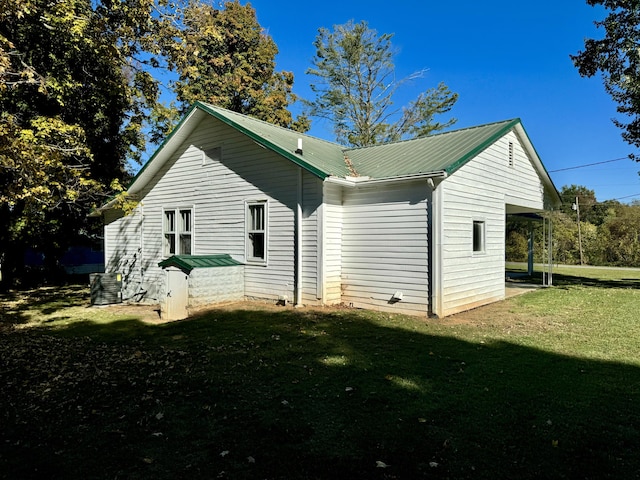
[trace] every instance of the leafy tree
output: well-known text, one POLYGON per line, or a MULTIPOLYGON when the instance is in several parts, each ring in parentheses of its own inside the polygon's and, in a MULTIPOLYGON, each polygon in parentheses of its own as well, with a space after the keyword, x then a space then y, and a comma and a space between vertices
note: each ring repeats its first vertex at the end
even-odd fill
POLYGON ((616 215, 609 217, 602 227, 604 235, 608 238, 605 261, 609 264, 624 266, 640 266, 640 207, 632 205, 619 205, 616 209, 616 215))
POLYGON ((602 202, 598 201, 593 190, 591 190, 584 186, 578 185, 565 186, 562 187, 560 194, 563 202, 561 210, 576 221, 577 213, 577 206, 580 208, 580 220, 597 226, 601 225, 605 220, 609 214, 611 209, 621 203, 615 200, 609 200, 602 202), (576 197, 578 205, 576 206, 576 197))
POLYGON ((172 39, 164 46, 170 68, 176 71, 179 77, 173 84, 182 113, 197 100, 204 101, 275 124, 304 132, 309 129, 310 123, 304 116, 294 120, 288 107, 297 98, 292 92, 294 78, 291 72, 275 72, 275 57, 278 52, 277 46, 271 37, 267 35, 257 21, 255 11, 248 3, 245 7, 236 0, 225 2, 223 9, 217 9, 208 4, 196 1, 183 6, 173 18, 167 17, 166 23, 177 25, 176 34, 177 44, 172 39))
POLYGON ((613 119, 614 124, 623 130, 622 136, 630 145, 640 146, 640 52, 638 46, 640 42, 640 2, 625 0, 586 0, 590 6, 602 5, 609 12, 604 20, 595 22, 596 27, 604 29, 604 39, 586 39, 584 49, 571 57, 581 76, 592 77, 598 73, 602 75, 605 89, 617 104, 617 110, 625 116, 626 120, 613 119))
POLYGON ((442 82, 436 87, 423 92, 412 102, 400 109, 393 106, 393 95, 408 81, 421 77, 423 72, 419 72, 399 81, 395 80, 391 34, 379 34, 364 21, 357 23, 351 21, 343 25, 334 26, 333 32, 321 27, 314 43, 317 51, 312 61, 313 67, 306 72, 318 78, 318 82, 310 85, 316 96, 315 100, 306 102, 310 115, 328 119, 333 123, 337 141, 354 146, 365 146, 412 137, 424 136, 452 125, 457 120, 453 118, 443 123, 436 122, 435 117, 449 111, 457 101, 458 95, 451 92, 442 82))
POLYGON ((143 0, 120 2, 81 0, 50 2, 43 0, 0 1, 0 254, 5 282, 10 279, 11 270, 18 268, 23 248, 32 247, 45 251, 52 262, 70 244, 77 242, 93 228, 86 218, 91 207, 104 201, 127 177, 126 164, 128 159, 137 159, 144 148, 144 122, 157 97, 157 88, 152 78, 134 57, 141 52, 155 47, 151 37, 157 33, 151 14, 153 3, 143 0))
POLYGON ((506 244, 505 257, 507 261, 518 262, 526 262, 528 259, 528 240, 523 231, 511 230, 506 232, 506 244))

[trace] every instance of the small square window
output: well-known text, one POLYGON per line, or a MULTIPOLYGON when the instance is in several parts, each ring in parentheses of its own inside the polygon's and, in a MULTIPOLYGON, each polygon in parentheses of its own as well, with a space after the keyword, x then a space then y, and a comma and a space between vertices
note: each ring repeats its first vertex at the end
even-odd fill
POLYGON ((473 221, 473 252, 476 253, 485 252, 485 221, 473 221))
POLYGON ((222 147, 214 147, 216 148, 211 148, 202 151, 202 164, 203 166, 207 165, 211 165, 215 163, 219 163, 222 159, 222 147))

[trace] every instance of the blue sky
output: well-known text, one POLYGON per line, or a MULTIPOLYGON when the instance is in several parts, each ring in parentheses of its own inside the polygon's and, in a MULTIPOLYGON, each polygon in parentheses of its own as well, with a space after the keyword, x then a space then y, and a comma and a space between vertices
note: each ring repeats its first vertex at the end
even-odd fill
MULTIPOLYGON (((556 172, 560 169, 626 157, 635 150, 623 141, 611 119, 617 116, 615 105, 605 92, 600 78, 584 79, 579 76, 569 57, 582 48, 584 37, 599 38, 602 34, 593 26, 593 21, 604 17, 604 10, 588 6, 584 0, 540 0, 533 2, 459 0, 455 2, 398 0, 394 2, 377 0, 357 1, 292 2, 281 0, 252 0, 259 22, 272 37, 278 46, 277 68, 294 72, 294 93, 305 98, 312 98, 309 85, 314 79, 305 74, 314 54, 313 42, 320 27, 327 27, 353 20, 365 20, 380 33, 394 33, 393 44, 399 52, 395 59, 397 76, 401 78, 424 68, 428 69, 426 75, 403 90, 403 96, 397 103, 402 104, 442 81, 461 96, 450 114, 458 119, 455 129, 519 117, 558 189, 569 184, 583 185, 595 191, 598 200, 617 199, 624 202, 640 199, 640 164, 627 159, 592 167, 556 172)), ((330 124, 315 119, 310 134, 333 140, 330 124)))

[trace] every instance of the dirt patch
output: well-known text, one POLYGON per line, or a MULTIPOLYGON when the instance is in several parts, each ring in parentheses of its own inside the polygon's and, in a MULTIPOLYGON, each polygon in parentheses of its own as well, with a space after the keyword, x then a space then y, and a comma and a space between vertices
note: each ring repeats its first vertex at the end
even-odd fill
MULTIPOLYGON (((512 304, 508 301, 498 301, 493 303, 462 312, 441 319, 416 316, 416 318, 451 326, 459 325, 500 326, 510 329, 519 323, 518 315, 514 313, 512 304)), ((198 308, 190 311, 190 318, 205 315, 210 312, 239 310, 246 311, 257 311, 280 312, 284 311, 299 312, 303 314, 311 312, 330 314, 328 313, 358 309, 341 304, 328 306, 308 306, 296 307, 290 304, 282 305, 270 301, 246 300, 211 305, 198 308)), ((171 322, 161 319, 160 305, 128 304, 124 303, 90 308, 104 308, 114 315, 131 316, 138 318, 146 323, 159 324, 171 322)), ((519 288, 509 297, 535 290, 535 286, 531 288, 519 288)))
MULTIPOLYGON (((330 306, 311 306, 295 307, 292 305, 279 305, 273 302, 251 300, 246 301, 239 301, 210 305, 190 310, 190 317, 195 317, 203 315, 213 311, 230 311, 239 310, 279 312, 284 310, 304 312, 315 311, 327 313, 334 311, 341 311, 352 308, 340 305, 330 306)), ((159 305, 133 304, 122 303, 100 306, 94 306, 90 308, 105 309, 110 313, 119 316, 130 316, 135 317, 145 322, 156 324, 165 323, 170 322, 161 318, 161 310, 159 305)))
POLYGON ((161 322, 160 311, 160 305, 132 304, 123 303, 121 304, 114 304, 99 306, 91 306, 90 309, 103 309, 114 315, 121 316, 130 316, 135 317, 145 322, 153 323, 157 323, 161 322))

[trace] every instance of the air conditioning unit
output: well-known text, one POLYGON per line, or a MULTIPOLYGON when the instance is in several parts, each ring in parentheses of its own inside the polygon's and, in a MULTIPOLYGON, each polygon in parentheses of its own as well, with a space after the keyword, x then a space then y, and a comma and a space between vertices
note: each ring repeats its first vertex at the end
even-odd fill
POLYGON ((122 273, 94 273, 90 275, 90 285, 91 305, 105 305, 118 303, 122 303, 122 273))

